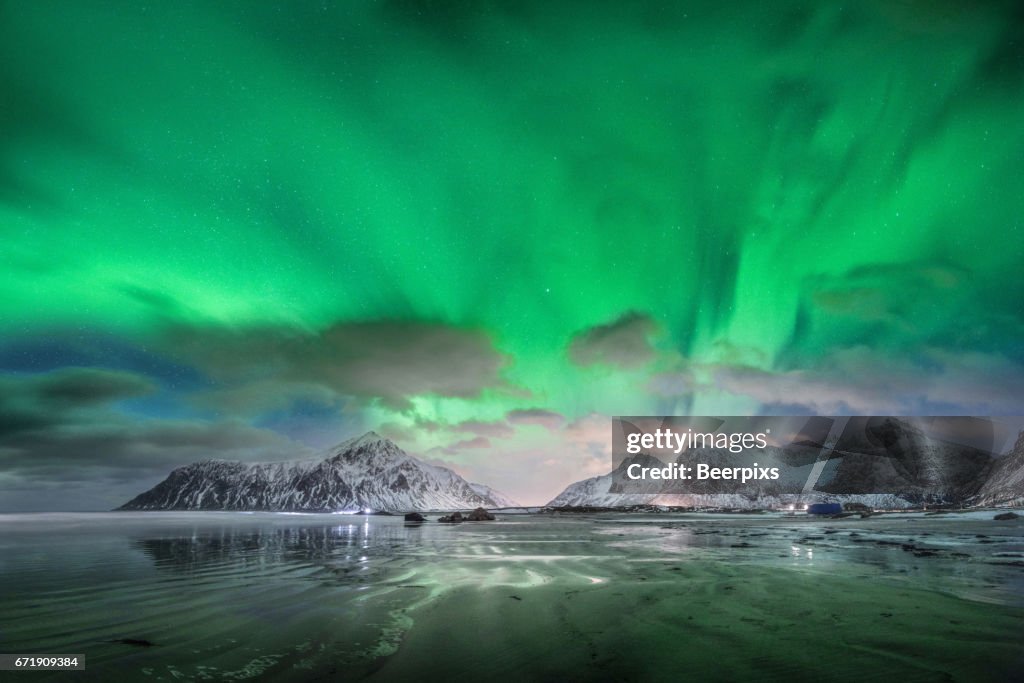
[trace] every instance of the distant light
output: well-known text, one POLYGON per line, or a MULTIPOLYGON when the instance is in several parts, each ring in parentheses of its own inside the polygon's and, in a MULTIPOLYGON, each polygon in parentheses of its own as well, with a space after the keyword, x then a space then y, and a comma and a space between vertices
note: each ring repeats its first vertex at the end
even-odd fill
POLYGON ((795 510, 795 506, 794 504, 790 504, 788 507, 789 512, 790 511, 794 511, 795 510))
POLYGON ((369 508, 364 508, 363 511, 364 514, 371 514, 372 512, 373 511, 369 508))

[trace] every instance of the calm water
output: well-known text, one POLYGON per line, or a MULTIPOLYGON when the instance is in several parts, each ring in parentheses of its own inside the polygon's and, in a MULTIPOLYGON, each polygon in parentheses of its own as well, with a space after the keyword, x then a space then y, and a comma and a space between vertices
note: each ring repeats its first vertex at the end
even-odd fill
POLYGON ((98 513, 94 514, 0 515, 0 653, 86 653, 86 672, 20 674, 33 680, 404 680, 426 675, 460 679, 554 680, 559 679, 677 680, 687 674, 722 680, 738 678, 856 680, 897 676, 910 680, 1008 680, 1024 663, 1024 524, 990 522, 991 514, 828 521, 766 516, 507 516, 495 523, 409 525, 394 517, 220 513, 98 513))

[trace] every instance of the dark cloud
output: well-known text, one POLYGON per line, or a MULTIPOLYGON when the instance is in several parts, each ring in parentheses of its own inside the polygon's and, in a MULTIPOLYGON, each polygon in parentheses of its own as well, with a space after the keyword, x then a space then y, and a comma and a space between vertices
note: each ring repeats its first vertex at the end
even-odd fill
POLYGON ((182 389, 199 388, 209 383, 192 367, 172 362, 154 349, 152 344, 140 339, 132 340, 94 328, 77 328, 55 327, 27 335, 6 335, 0 346, 0 370, 12 373, 39 373, 70 367, 114 368, 156 380, 164 387, 182 389))
POLYGON ((1019 412, 1019 388, 1024 382, 1024 366, 1002 355, 973 352, 955 353, 940 349, 922 349, 913 355, 898 356, 861 346, 838 351, 822 358, 814 368, 773 371, 739 365, 704 366, 701 370, 711 378, 704 387, 754 398, 762 404, 763 410, 827 414, 916 414, 1007 415, 1019 412))
POLYGON ((47 373, 0 377, 0 485, 6 509, 68 509, 63 497, 73 488, 74 499, 87 507, 112 507, 163 479, 172 468, 199 460, 214 458, 250 460, 289 459, 311 455, 308 449, 271 430, 257 428, 238 420, 165 419, 126 414, 118 409, 118 401, 144 396, 154 390, 154 384, 145 377, 125 372, 92 368, 71 368, 47 373))
POLYGON ((222 414, 244 417, 256 417, 280 411, 286 411, 299 403, 340 410, 345 404, 344 398, 334 389, 327 385, 309 381, 291 381, 267 378, 205 390, 194 395, 191 400, 195 406, 222 414))
POLYGON ((27 393, 45 404, 76 407, 106 403, 122 399, 137 397, 151 392, 156 387, 149 379, 127 372, 90 368, 68 368, 35 378, 29 384, 27 393))
POLYGON ((0 377, 0 445, 13 435, 21 432, 42 429, 62 423, 72 417, 83 422, 88 416, 87 410, 115 401, 142 396, 154 390, 154 384, 146 378, 127 372, 89 368, 69 368, 42 374, 0 377))
POLYGON ((635 312, 628 312, 613 322, 608 324, 595 326, 582 331, 575 336, 569 345, 569 356, 573 362, 580 366, 605 365, 627 369, 642 367, 654 359, 655 351, 650 342, 650 338, 658 329, 657 324, 647 315, 635 312))
MULTIPOLYGON (((267 400, 271 385, 260 387, 259 382, 270 382, 308 391, 311 386, 326 387, 339 394, 379 400, 394 408, 408 408, 411 396, 426 395, 466 398, 476 397, 486 390, 515 391, 500 375, 510 359, 495 348, 485 332, 421 322, 369 322, 365 323, 338 323, 318 332, 305 332, 283 327, 239 328, 175 328, 168 337, 169 351, 190 360, 228 387, 249 387, 238 391, 252 393, 256 401, 267 400)), ((244 402, 247 398, 240 394, 235 397, 244 402)))
POLYGON ((91 479, 100 471, 108 478, 133 480, 139 476, 139 470, 155 471, 166 475, 172 468, 195 461, 214 458, 253 460, 293 459, 304 450, 280 435, 233 420, 213 421, 150 419, 133 419, 108 411, 93 413, 88 425, 74 420, 50 425, 44 430, 25 431, 0 438, 5 468, 8 473, 32 477, 42 475, 47 479, 67 480, 76 478, 91 479))

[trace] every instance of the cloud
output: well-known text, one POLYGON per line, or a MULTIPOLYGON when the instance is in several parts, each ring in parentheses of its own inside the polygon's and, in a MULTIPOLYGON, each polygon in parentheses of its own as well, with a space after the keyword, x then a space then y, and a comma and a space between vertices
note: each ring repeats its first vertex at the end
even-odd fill
POLYGON ((99 472, 108 478, 135 480, 140 469, 166 474, 173 468, 194 461, 215 458, 253 460, 293 459, 302 448, 274 432, 257 428, 235 420, 212 421, 149 419, 133 419, 111 412, 99 412, 87 423, 70 421, 48 426, 45 430, 25 431, 0 438, 5 469, 15 474, 50 481, 93 480, 99 472))
POLYGON ((415 442, 418 436, 417 430, 413 427, 400 424, 396 422, 390 421, 378 425, 375 429, 380 435, 401 445, 415 442))
POLYGON ((657 323, 647 315, 629 311, 613 322, 588 328, 576 334, 570 343, 569 356, 574 363, 580 366, 603 365, 627 369, 639 368, 651 362, 655 356, 655 351, 650 342, 650 338, 658 329, 657 323))
POLYGON ((673 372, 663 372, 652 375, 647 384, 648 391, 656 396, 665 397, 674 397, 692 393, 697 387, 697 382, 692 371, 688 370, 682 370, 673 372))
POLYGON ((47 373, 0 377, 0 470, 5 474, 0 483, 4 491, 40 491, 38 501, 24 499, 18 506, 62 507, 61 498, 71 484, 80 494, 83 487, 93 491, 90 505, 116 505, 161 480, 172 468, 198 460, 214 458, 257 460, 296 458, 310 453, 308 449, 270 430, 257 428, 238 420, 165 419, 126 414, 118 410, 117 402, 149 394, 155 387, 148 378, 126 372, 89 368, 70 368, 47 373))
POLYGON ((287 410, 297 402, 303 402, 311 405, 340 408, 343 402, 337 391, 327 386, 310 381, 285 381, 270 379, 261 379, 253 381, 199 392, 192 399, 193 405, 220 413, 242 417, 253 417, 263 415, 269 412, 287 410))
POLYGON ((492 438, 507 438, 513 436, 515 431, 510 425, 503 421, 487 422, 475 420, 469 420, 451 426, 449 430, 457 432, 466 432, 474 434, 478 436, 492 438))
POLYGON ((491 447, 491 441, 485 437, 479 436, 469 439, 460 441, 453 444, 448 447, 448 450, 455 451, 466 449, 482 449, 491 447))
POLYGON ((3 378, 2 382, 12 395, 34 400, 52 408, 81 405, 91 405, 140 396, 153 391, 155 387, 149 379, 129 372, 92 368, 66 368, 50 373, 30 376, 23 380, 3 378))
POLYGON ((544 409, 536 408, 529 409, 518 409, 509 411, 506 415, 506 419, 511 423, 515 425, 534 425, 541 426, 553 431, 561 428, 565 422, 565 418, 559 413, 544 409))
MULTIPOLYGON (((477 451, 487 449, 491 449, 492 445, 488 438, 481 436, 477 436, 469 439, 460 440, 447 446, 435 447, 426 452, 433 457, 442 454, 452 456, 458 455, 463 452, 468 450, 477 451)), ((452 464, 441 461, 436 462, 445 464, 443 465, 451 468, 452 464)))
POLYGON ((770 371, 747 366, 716 366, 704 368, 711 378, 709 388, 754 398, 765 406, 784 406, 822 414, 924 414, 1007 415, 1019 412, 1019 388, 1024 382, 1024 366, 1000 354, 975 352, 956 353, 941 349, 922 349, 913 357, 901 357, 860 346, 835 352, 821 359, 814 368, 784 371, 770 371))
POLYGON ((864 264, 837 275, 808 278, 804 284, 802 310, 788 342, 772 354, 722 338, 701 349, 699 357, 663 355, 645 387, 648 393, 658 398, 716 406, 729 405, 735 396, 744 411, 837 414, 1018 414, 1020 410, 1019 387, 1024 378, 1024 353, 1019 341, 1024 335, 1024 325, 1016 308, 1016 280, 993 285, 984 274, 938 260, 864 264))
POLYGON ((282 327, 264 327, 243 329, 180 327, 168 334, 168 349, 194 362, 215 379, 235 389, 234 399, 243 404, 273 403, 272 386, 279 383, 289 391, 310 392, 312 386, 326 387, 337 394, 379 400, 393 408, 410 408, 410 397, 424 395, 475 399, 485 391, 516 392, 501 376, 510 358, 496 349, 485 332, 423 322, 367 322, 363 323, 337 323, 318 332, 304 332, 282 327))
MULTIPOLYGON (((951 301, 958 299, 970 275, 965 269, 943 263, 919 261, 913 262, 867 264, 851 270, 843 275, 822 280, 811 290, 811 298, 818 307, 834 315, 845 315, 867 321, 884 321, 911 327, 916 316, 921 313, 921 300, 940 301, 947 308, 951 301)), ((924 311, 933 315, 933 311, 924 311)))
POLYGON ((87 409, 124 399, 135 398, 152 392, 156 387, 149 379, 132 373, 91 368, 66 368, 48 373, 28 375, 0 377, 0 440, 21 432, 42 429, 58 424, 69 415, 76 415, 83 419, 82 413, 87 409))
POLYGON ((575 459, 582 475, 578 479, 604 474, 611 470, 612 456, 612 433, 611 420, 609 416, 591 412, 574 420, 565 427, 562 436, 565 443, 565 451, 576 454, 575 459))

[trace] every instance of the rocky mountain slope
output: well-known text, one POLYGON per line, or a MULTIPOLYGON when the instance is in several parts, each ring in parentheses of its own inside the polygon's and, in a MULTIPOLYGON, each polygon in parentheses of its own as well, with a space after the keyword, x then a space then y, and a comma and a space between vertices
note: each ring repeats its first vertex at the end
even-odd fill
POLYGON ((477 494, 494 502, 494 507, 506 508, 523 507, 520 503, 510 498, 506 495, 486 485, 478 483, 470 483, 470 486, 477 494))
POLYGON ((971 504, 988 506, 1001 505, 1024 506, 1024 432, 1020 432, 1014 446, 1010 453, 999 459, 993 464, 991 472, 975 497, 970 500, 971 504))

